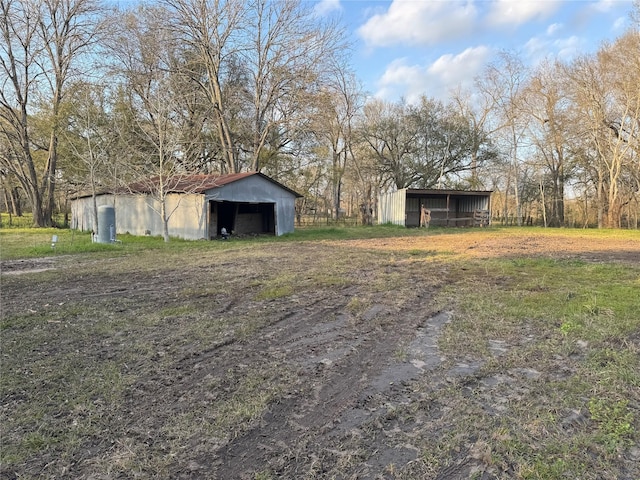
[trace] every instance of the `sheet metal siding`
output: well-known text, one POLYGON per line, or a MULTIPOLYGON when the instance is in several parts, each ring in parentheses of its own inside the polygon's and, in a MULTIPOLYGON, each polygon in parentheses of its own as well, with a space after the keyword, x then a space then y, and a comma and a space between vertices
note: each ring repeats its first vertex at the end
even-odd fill
MULTIPOLYGON (((294 231, 295 211, 295 194, 282 188, 261 176, 256 175, 247 177, 232 183, 207 191, 203 194, 170 194, 167 198, 167 211, 171 216, 169 222, 169 236, 193 240, 215 236, 215 222, 213 222, 213 233, 208 232, 208 200, 254 203, 274 203, 275 234, 280 235, 294 231)), ((145 235, 148 230, 152 236, 162 235, 163 231, 159 202, 145 195, 119 195, 103 194, 96 197, 97 205, 115 206, 116 214, 116 234, 129 233, 136 235, 145 235)), ((82 197, 72 201, 72 227, 82 231, 89 231, 93 230, 92 197, 82 197)))
POLYGON ((379 207, 379 218, 378 220, 380 224, 390 223, 398 225, 405 225, 406 217, 406 189, 402 189, 395 192, 380 195, 378 203, 379 207))
POLYGON ((461 197, 459 200, 459 211, 464 212, 472 212, 475 210, 489 210, 489 197, 461 197))
POLYGON ((240 181, 235 182, 207 191, 206 196, 207 200, 240 202, 253 203, 275 203, 276 207, 274 210, 275 218, 275 235, 280 235, 294 231, 295 211, 295 195, 283 189, 266 179, 257 175, 245 178, 240 181))
MULTIPOLYGON (((160 213, 160 202, 144 195, 117 195, 114 202, 114 195, 101 195, 96 198, 98 206, 104 205, 115 206, 116 218, 116 234, 128 233, 140 236, 144 235, 149 231, 152 236, 159 236, 163 234, 163 226, 160 213)), ((167 212, 171 215, 168 224, 170 236, 192 240, 206 238, 206 211, 204 207, 204 196, 197 194, 170 194, 166 198, 167 212)), ((72 202, 72 226, 82 231, 90 231, 94 229, 92 214, 92 201, 91 197, 77 199, 72 202)))

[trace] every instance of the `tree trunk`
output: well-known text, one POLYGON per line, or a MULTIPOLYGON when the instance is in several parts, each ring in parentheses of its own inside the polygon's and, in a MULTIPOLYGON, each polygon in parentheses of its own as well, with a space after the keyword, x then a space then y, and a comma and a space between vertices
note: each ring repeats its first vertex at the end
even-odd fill
MULTIPOLYGON (((53 214, 55 207, 55 195, 57 160, 57 148, 58 144, 57 131, 57 127, 54 125, 54 130, 51 135, 49 147, 49 154, 47 164, 43 178, 42 194, 43 206, 43 213, 45 224, 45 226, 53 226, 53 214)), ((53 115, 57 115, 56 111, 53 115)))
POLYGON ((602 169, 600 165, 598 168, 597 191, 596 195, 597 207, 597 226, 599 229, 604 228, 604 212, 605 208, 604 189, 604 185, 602 169))
POLYGON ((161 216, 163 227, 163 239, 166 244, 170 241, 169 233, 168 222, 166 207, 166 197, 162 195, 161 200, 161 216))
POLYGON ((547 224, 547 217, 546 210, 547 210, 544 191, 544 184, 542 179, 541 177, 539 184, 539 186, 541 197, 542 206, 543 222, 545 229, 548 225, 547 224))

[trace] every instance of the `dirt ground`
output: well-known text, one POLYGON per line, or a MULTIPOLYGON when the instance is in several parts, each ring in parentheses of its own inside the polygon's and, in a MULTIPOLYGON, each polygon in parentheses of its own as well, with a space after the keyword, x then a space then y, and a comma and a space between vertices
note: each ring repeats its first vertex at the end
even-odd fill
MULTIPOLYGON (((507 369, 490 377, 480 373, 485 360, 469 357, 454 358, 439 348, 439 338, 456 313, 432 300, 449 280, 452 263, 437 260, 439 256, 473 259, 535 256, 640 265, 640 241, 608 239, 486 233, 473 237, 445 235, 331 242, 266 245, 250 253, 240 245, 204 258, 171 258, 161 265, 141 264, 125 256, 113 260, 65 256, 2 263, 2 317, 16 319, 3 333, 2 373, 21 377, 20 385, 2 391, 3 455, 0 478, 66 478, 101 479, 132 478, 291 479, 314 478, 361 479, 394 478, 456 479, 522 478, 515 466, 488 459, 487 439, 453 419, 455 405, 448 402, 448 392, 476 392, 478 415, 499 417, 500 405, 510 402, 504 391, 526 393, 530 383, 552 373, 533 368, 507 369), (44 370, 47 359, 65 357, 64 372, 72 372, 73 379, 44 370), (28 454, 12 453, 33 430, 41 435, 28 454), (52 397, 35 412, 29 406, 43 391, 52 397), (433 256, 432 262, 410 262, 413 255, 433 256), (83 383, 94 393, 80 400, 83 383), (29 337, 34 343, 26 349, 20 346, 29 337), (95 371, 107 388, 89 374, 95 371)), ((640 449, 631 447, 614 471, 623 478, 640 478, 640 449)), ((497 340, 488 349, 496 360, 512 347, 497 340)), ((579 411, 571 421, 582 422, 579 411)))

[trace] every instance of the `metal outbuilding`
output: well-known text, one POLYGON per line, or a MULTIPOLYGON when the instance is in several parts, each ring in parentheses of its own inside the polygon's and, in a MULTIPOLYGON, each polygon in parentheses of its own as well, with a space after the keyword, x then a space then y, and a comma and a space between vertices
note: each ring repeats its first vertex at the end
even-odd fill
MULTIPOLYGON (((187 239, 213 239, 219 237, 223 228, 235 234, 267 234, 280 235, 294 231, 295 211, 295 200, 301 195, 258 171, 224 175, 181 175, 164 182, 163 188, 169 220, 168 224, 170 236, 187 239)), ((127 188, 114 193, 101 193, 96 198, 96 206, 109 205, 115 208, 116 234, 129 233, 135 235, 162 235, 163 225, 160 213, 160 202, 156 193, 158 184, 152 180, 131 184, 127 188)), ((72 226, 82 231, 93 231, 93 197, 89 195, 79 195, 72 200, 72 226)))
POLYGON ((471 191, 428 189, 413 189, 405 188, 394 192, 380 195, 378 202, 378 223, 389 223, 411 227, 420 227, 421 208, 424 206, 430 213, 430 224, 440 226, 484 226, 490 224, 491 191, 471 191))

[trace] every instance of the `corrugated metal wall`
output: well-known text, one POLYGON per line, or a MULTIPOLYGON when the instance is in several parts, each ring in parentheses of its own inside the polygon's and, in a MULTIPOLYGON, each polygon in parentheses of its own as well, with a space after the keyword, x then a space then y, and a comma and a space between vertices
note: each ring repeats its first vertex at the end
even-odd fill
POLYGON ((475 196, 468 197, 463 197, 459 198, 459 202, 458 206, 459 212, 467 212, 471 213, 477 210, 489 210, 489 197, 475 196))
POLYGON ((380 195, 378 201, 378 208, 379 214, 378 223, 382 224, 389 223, 405 226, 406 214, 406 189, 402 189, 395 192, 380 195))
MULTIPOLYGON (((99 195, 96 200, 99 205, 115 206, 116 234, 128 233, 141 236, 149 232, 153 236, 162 236, 163 230, 159 202, 146 195, 119 195, 115 197, 111 195, 99 195)), ((170 236, 187 239, 200 239, 206 237, 207 221, 206 211, 204 207, 204 196, 199 194, 171 194, 167 196, 167 210, 171 215, 168 224, 170 236)), ((94 230, 92 210, 92 197, 87 197, 73 200, 72 205, 72 227, 82 231, 89 231, 94 230)))
POLYGON ((295 211, 295 195, 264 178, 256 175, 207 191, 206 194, 208 200, 253 203, 274 203, 275 227, 275 235, 280 235, 294 231, 295 211))
MULTIPOLYGON (((213 238, 217 233, 214 212, 210 212, 210 201, 217 202, 223 201, 240 203, 273 205, 272 224, 269 229, 279 235, 294 231, 295 209, 295 194, 260 176, 255 175, 208 191, 204 194, 171 194, 167 196, 167 210, 171 215, 168 226, 170 236, 187 239, 213 238)), ((116 230, 119 234, 128 232, 134 235, 144 235, 148 231, 153 236, 162 235, 163 227, 160 215, 160 203, 149 196, 143 195, 101 195, 97 197, 98 205, 114 206, 116 215, 116 230)), ((93 230, 92 197, 83 197, 72 201, 72 227, 84 231, 93 230)), ((259 232, 262 228, 264 212, 253 220, 258 223, 254 229, 259 232)))
POLYGON ((431 213, 432 225, 461 226, 466 223, 473 224, 475 210, 486 211, 490 208, 490 192, 481 195, 460 193, 449 191, 442 192, 422 191, 414 191, 410 189, 401 189, 396 192, 379 195, 379 223, 390 223, 412 227, 419 226, 421 206, 424 205, 431 213))

